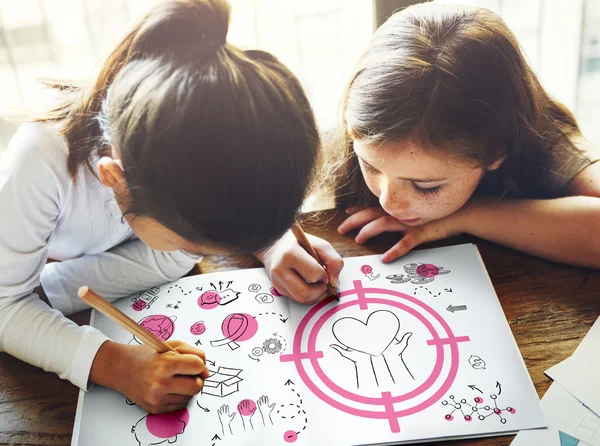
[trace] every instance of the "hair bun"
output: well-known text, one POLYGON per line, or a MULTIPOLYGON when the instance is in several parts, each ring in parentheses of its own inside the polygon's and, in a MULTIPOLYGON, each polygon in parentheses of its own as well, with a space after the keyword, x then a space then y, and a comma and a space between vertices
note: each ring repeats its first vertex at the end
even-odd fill
POLYGON ((167 51, 177 51, 190 45, 197 45, 202 42, 221 45, 225 44, 228 32, 231 10, 229 3, 225 0, 163 0, 155 5, 139 23, 130 48, 131 53, 144 54, 163 54, 167 51))

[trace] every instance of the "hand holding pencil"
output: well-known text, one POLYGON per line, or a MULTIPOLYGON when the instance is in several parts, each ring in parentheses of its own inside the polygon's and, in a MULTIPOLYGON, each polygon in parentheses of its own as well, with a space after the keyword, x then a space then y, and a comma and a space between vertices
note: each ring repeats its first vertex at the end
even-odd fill
POLYGON ((179 341, 170 341, 164 342, 154 337, 130 318, 87 287, 81 287, 77 295, 97 310, 137 337, 145 345, 124 345, 109 341, 104 342, 98 351, 92 365, 90 381, 114 389, 126 395, 139 406, 151 413, 159 413, 175 411, 186 406, 191 398, 200 392, 209 373, 206 366, 204 352, 179 341))
POLYGON ((298 230, 299 226, 289 230, 281 239, 264 251, 255 253, 256 257, 262 262, 274 286, 279 293, 303 304, 313 304, 335 294, 343 264, 342 258, 328 242, 310 234, 305 234, 302 230, 303 237, 298 230))

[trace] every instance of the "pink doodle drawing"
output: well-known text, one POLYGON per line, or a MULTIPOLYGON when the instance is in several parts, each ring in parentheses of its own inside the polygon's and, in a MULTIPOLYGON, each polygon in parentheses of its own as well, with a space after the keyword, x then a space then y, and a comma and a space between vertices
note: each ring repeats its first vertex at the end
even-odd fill
POLYGON ((288 443, 292 443, 296 441, 298 437, 297 433, 296 432, 292 430, 289 430, 285 432, 283 437, 286 442, 288 443))
POLYGON ((283 437, 287 443, 291 443, 295 442, 300 434, 306 430, 308 423, 308 418, 306 412, 302 407, 302 398, 298 392, 293 388, 294 384, 291 380, 287 380, 284 386, 288 386, 294 396, 295 402, 280 405, 276 413, 287 424, 291 422, 296 423, 300 422, 302 427, 298 426, 298 430, 288 430, 284 432, 283 437))
POLYGON ((219 286, 218 287, 212 283, 210 285, 214 289, 203 292, 199 297, 197 302, 200 308, 208 310, 221 306, 227 305, 238 299, 241 293, 236 291, 228 287, 234 282, 230 281, 225 286, 222 281, 218 281, 219 286))
POLYGON ((142 418, 132 427, 131 431, 134 435, 138 443, 138 446, 149 446, 161 444, 167 442, 171 444, 177 441, 179 435, 183 434, 189 421, 189 411, 185 408, 178 411, 156 415, 149 414, 142 418))
POLYGON ((420 285, 426 284, 431 282, 439 275, 444 275, 450 273, 450 270, 443 269, 443 267, 424 263, 411 263, 404 266, 404 274, 394 274, 385 277, 390 280, 392 284, 410 283, 420 285))
POLYGON ((371 266, 367 265, 363 265, 360 269, 360 270, 368 279, 372 281, 380 277, 380 273, 375 275, 371 266))
MULTIPOLYGON (((484 401, 482 397, 478 396, 473 399, 473 404, 469 403, 465 398, 456 401, 454 395, 449 395, 448 400, 444 400, 440 403, 445 407, 453 409, 444 415, 444 420, 453 422, 454 418, 453 414, 457 411, 459 411, 464 421, 469 422, 473 421, 476 414, 478 420, 483 421, 491 416, 496 415, 502 424, 506 424, 507 419, 502 415, 504 411, 514 415, 516 411, 513 407, 499 408, 497 402, 498 394, 490 394, 490 397, 493 402, 493 407, 489 405, 482 406, 484 401)), ((468 386, 472 387, 476 386, 468 386)))
POLYGON ((244 431, 246 431, 246 423, 245 419, 247 418, 251 429, 254 430, 252 419, 255 414, 257 410, 257 404, 252 400, 248 399, 244 399, 238 403, 237 408, 242 420, 244 431))
POLYGON ((291 354, 284 354, 279 357, 282 362, 293 362, 299 375, 308 389, 322 401, 336 409, 358 417, 386 420, 392 432, 400 432, 400 419, 423 411, 440 401, 447 393, 456 379, 460 362, 459 344, 471 341, 468 336, 456 336, 446 321, 438 312, 415 297, 393 290, 372 287, 363 287, 361 280, 355 280, 351 289, 339 293, 340 302, 335 302, 331 297, 316 305, 301 320, 294 337, 291 354), (347 389, 340 386, 322 368, 319 359, 330 354, 337 354, 332 348, 325 351, 318 348, 317 339, 321 331, 332 318, 338 319, 346 309, 356 307, 361 311, 378 309, 384 306, 399 314, 403 313, 420 323, 429 335, 424 344, 431 352, 435 358, 429 375, 422 382, 415 382, 415 387, 402 394, 394 394, 390 391, 382 391, 380 396, 365 395, 353 389, 347 389))
POLYGON ((190 330, 191 334, 198 336, 203 334, 206 330, 206 327, 203 321, 198 321, 191 326, 190 330))
POLYGON ((140 311, 144 310, 149 309, 152 305, 159 297, 160 287, 155 286, 147 290, 138 293, 132 298, 132 302, 131 307, 134 311, 140 311))
POLYGON ((221 432, 223 436, 231 435, 235 434, 233 423, 239 413, 244 431, 246 431, 247 424, 246 419, 248 420, 248 424, 253 430, 261 425, 255 426, 253 420, 256 413, 259 413, 261 418, 263 427, 270 425, 274 425, 272 418, 272 414, 277 403, 271 403, 268 396, 262 395, 258 400, 246 399, 240 401, 237 406, 237 412, 231 412, 229 405, 223 405, 217 410, 217 414, 221 427, 221 432))
POLYGON ((246 341, 252 338, 258 330, 258 322, 253 316, 246 313, 234 313, 227 316, 223 321, 221 328, 224 338, 211 341, 211 346, 216 347, 228 345, 231 350, 239 348, 238 342, 246 341))
MULTIPOLYGON (((163 341, 168 340, 173 334, 175 327, 176 316, 154 315, 150 315, 137 322, 143 328, 157 338, 163 341)), ((134 336, 132 341, 130 343, 134 341, 141 345, 143 343, 134 336)))

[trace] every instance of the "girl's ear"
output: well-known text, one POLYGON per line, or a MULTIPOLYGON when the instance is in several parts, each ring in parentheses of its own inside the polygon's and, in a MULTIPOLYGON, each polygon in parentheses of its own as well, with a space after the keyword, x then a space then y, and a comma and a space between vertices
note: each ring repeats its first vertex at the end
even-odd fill
POLYGON ((508 156, 503 156, 495 161, 489 165, 488 164, 487 170, 489 171, 493 171, 498 169, 506 159, 507 157, 508 156))
POLYGON ((104 156, 98 162, 98 172, 100 181, 106 186, 112 188, 116 193, 128 192, 127 182, 124 174, 124 170, 121 161, 110 157, 104 156))

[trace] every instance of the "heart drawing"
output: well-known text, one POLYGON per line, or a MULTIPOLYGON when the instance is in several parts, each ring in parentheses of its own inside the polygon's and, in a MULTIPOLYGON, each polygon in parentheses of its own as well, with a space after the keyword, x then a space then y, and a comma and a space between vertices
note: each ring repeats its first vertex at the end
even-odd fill
POLYGON ((370 314, 365 322, 352 317, 346 317, 338 319, 333 325, 332 329, 334 337, 342 344, 351 349, 365 353, 372 356, 380 356, 389 346, 394 340, 400 328, 400 322, 397 316, 389 310, 377 310, 370 314))

